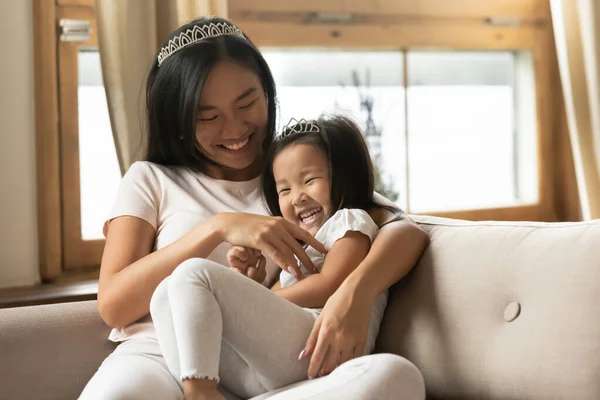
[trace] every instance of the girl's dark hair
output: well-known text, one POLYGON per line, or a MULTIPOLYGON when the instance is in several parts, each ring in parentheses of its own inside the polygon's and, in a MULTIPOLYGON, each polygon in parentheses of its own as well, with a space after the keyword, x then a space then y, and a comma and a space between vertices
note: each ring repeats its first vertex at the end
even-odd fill
POLYGON ((366 145, 359 127, 349 118, 337 115, 323 116, 316 120, 311 122, 318 126, 320 132, 286 132, 277 138, 267 155, 265 166, 262 178, 265 204, 272 215, 281 216, 273 169, 273 161, 280 152, 292 144, 310 144, 323 151, 329 161, 331 208, 331 215, 343 208, 357 208, 367 211, 373 206, 374 176, 373 165, 366 145))
MULTIPOLYGON (((275 132, 277 102, 275 84, 268 64, 249 38, 244 39, 233 35, 225 35, 213 38, 209 38, 185 47, 169 56, 159 67, 156 58, 148 75, 146 92, 147 132, 148 138, 146 160, 163 165, 180 166, 197 169, 203 164, 216 164, 198 150, 196 135, 197 112, 201 90, 209 73, 217 63, 227 60, 253 70, 261 80, 268 104, 268 120, 266 136, 263 147, 266 152, 271 146, 275 132)), ((203 26, 210 23, 233 24, 226 19, 215 17, 206 17, 197 19, 179 28, 168 37, 163 46, 176 36, 195 26, 203 26)))

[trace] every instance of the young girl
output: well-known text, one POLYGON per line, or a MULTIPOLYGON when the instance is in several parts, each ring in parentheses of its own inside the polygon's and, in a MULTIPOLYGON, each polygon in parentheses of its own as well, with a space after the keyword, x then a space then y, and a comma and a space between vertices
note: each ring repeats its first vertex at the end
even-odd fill
MULTIPOLYGON (((321 308, 346 278, 366 256, 379 229, 367 212, 374 204, 372 200, 374 180, 373 169, 367 148, 358 127, 346 117, 334 116, 311 121, 302 120, 286 128, 267 154, 263 176, 264 197, 270 212, 308 231, 329 249, 327 256, 311 247, 306 252, 319 273, 312 274, 300 264, 304 277, 299 281, 287 271, 281 271, 279 282, 270 290, 243 275, 207 260, 193 259, 183 263, 159 285, 151 301, 151 312, 160 346, 172 374, 182 381, 185 398, 222 399, 216 388, 218 380, 240 397, 248 398, 307 378, 308 363, 300 354, 321 308), (194 308, 183 306, 187 304, 196 304, 194 308)), ((386 293, 379 296, 372 310, 368 339, 364 348, 353 348, 353 354, 338 357, 346 360, 372 351, 387 299, 386 293)), ((256 268, 261 275, 265 259, 258 251, 233 246, 228 255, 231 265, 237 268, 256 268)), ((325 372, 331 372, 337 365, 323 367, 325 372)))

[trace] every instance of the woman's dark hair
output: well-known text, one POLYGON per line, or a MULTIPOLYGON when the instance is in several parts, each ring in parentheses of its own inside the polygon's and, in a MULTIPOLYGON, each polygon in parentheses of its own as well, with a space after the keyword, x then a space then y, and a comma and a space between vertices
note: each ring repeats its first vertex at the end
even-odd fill
MULTIPOLYGON (((208 75, 214 66, 220 62, 227 60, 253 70, 261 80, 268 104, 268 119, 266 136, 263 145, 265 153, 270 148, 275 134, 276 112, 277 105, 275 84, 269 66, 259 51, 249 39, 231 35, 224 35, 205 39, 185 47, 166 58, 159 66, 156 58, 148 75, 146 92, 147 132, 148 138, 146 160, 163 165, 180 166, 197 169, 203 164, 216 164, 198 150, 196 135, 197 112, 201 90, 208 75)), ((211 23, 234 25, 226 19, 215 17, 206 17, 197 19, 181 27, 169 36, 163 46, 179 34, 197 26, 201 27, 211 23)))
POLYGON ((286 131, 276 139, 267 155, 262 178, 265 204, 272 215, 281 216, 273 169, 273 161, 280 152, 289 146, 294 144, 310 144, 323 151, 328 160, 331 204, 332 209, 329 217, 339 210, 345 208, 356 208, 368 211, 373 206, 374 176, 373 165, 360 129, 351 119, 343 116, 333 115, 321 117, 314 121, 309 121, 317 126, 319 131, 299 132, 286 131))

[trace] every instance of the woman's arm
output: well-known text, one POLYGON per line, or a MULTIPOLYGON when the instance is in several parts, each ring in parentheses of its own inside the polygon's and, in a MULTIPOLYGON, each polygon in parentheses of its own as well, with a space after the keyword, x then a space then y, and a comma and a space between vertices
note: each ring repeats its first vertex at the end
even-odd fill
POLYGON ((369 251, 370 243, 369 237, 357 231, 348 231, 344 237, 336 241, 327 255, 321 273, 310 275, 304 279, 284 288, 280 288, 273 291, 282 297, 301 307, 314 308, 322 308, 325 304, 327 300, 339 287, 350 274, 357 268, 359 264, 366 256, 369 251))
POLYGON ((184 261, 193 257, 207 257, 221 241, 209 220, 178 240, 160 250, 151 253, 155 239, 155 232, 153 227, 145 221, 136 217, 123 216, 113 219, 109 225, 100 269, 98 299, 99 314, 108 325, 114 328, 125 326, 148 314, 150 301, 153 293, 160 282, 172 273, 175 268, 184 261))
POLYGON ((382 227, 367 256, 342 284, 336 292, 330 297, 316 322, 302 354, 304 358, 312 355, 309 370, 309 377, 328 374, 338 365, 352 358, 362 355, 367 336, 371 308, 377 296, 407 274, 414 266, 428 244, 429 239, 426 233, 406 217, 399 221, 392 222, 382 227))
POLYGON ((372 246, 368 255, 355 271, 349 276, 345 283, 356 292, 374 301, 377 296, 404 277, 416 264, 429 242, 429 236, 408 218, 398 221, 391 222, 382 227, 372 246))

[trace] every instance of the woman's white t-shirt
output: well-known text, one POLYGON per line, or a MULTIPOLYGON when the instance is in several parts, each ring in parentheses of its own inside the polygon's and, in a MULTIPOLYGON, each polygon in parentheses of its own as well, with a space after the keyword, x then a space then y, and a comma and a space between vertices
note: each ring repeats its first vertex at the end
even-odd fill
MULTIPOLYGON (((105 236, 110 220, 122 216, 132 216, 140 218, 149 223, 156 231, 154 250, 160 249, 180 238, 204 221, 220 212, 242 212, 269 215, 262 200, 262 192, 259 178, 242 182, 236 182, 214 179, 204 174, 181 167, 168 167, 148 162, 136 162, 129 169, 121 181, 114 206, 105 223, 104 230, 105 236)), ((112 330, 109 339, 117 342, 140 336, 145 337, 155 337, 155 331, 149 315, 126 327, 112 330)), ((223 265, 228 265, 226 255, 231 245, 222 242, 207 258, 223 265)), ((277 271, 277 266, 269 259, 267 267, 271 274, 277 271)))

